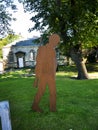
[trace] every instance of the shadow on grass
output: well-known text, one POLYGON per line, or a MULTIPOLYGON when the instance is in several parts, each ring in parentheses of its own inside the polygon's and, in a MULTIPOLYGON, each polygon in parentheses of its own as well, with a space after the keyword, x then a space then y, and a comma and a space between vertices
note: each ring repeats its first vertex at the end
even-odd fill
POLYGON ((1 79, 8 78, 20 78, 29 77, 33 77, 34 75, 34 69, 10 69, 8 70, 7 70, 2 74, 0 76, 1 79))
MULTIPOLYGON (((1 80, 3 78, 22 78, 26 77, 24 78, 29 77, 34 77, 35 76, 34 73, 34 68, 24 68, 20 69, 10 69, 5 71, 5 73, 0 75, 1 80)), ((62 78, 65 79, 63 78, 67 79, 65 78, 69 79, 67 78, 72 79, 78 79, 74 76, 77 75, 77 69, 75 65, 71 65, 73 66, 58 66, 58 70, 56 74, 56 78, 62 78)), ((98 72, 98 63, 94 63, 90 64, 86 64, 86 65, 88 72, 98 72)))

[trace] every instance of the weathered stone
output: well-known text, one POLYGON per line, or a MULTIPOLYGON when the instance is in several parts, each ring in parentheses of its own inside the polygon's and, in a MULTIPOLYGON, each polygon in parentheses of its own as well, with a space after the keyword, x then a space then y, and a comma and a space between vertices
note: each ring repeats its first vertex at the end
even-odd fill
POLYGON ((10 115, 9 102, 7 101, 4 101, 0 102, 0 114, 1 120, 2 130, 12 130, 11 124, 10 115))

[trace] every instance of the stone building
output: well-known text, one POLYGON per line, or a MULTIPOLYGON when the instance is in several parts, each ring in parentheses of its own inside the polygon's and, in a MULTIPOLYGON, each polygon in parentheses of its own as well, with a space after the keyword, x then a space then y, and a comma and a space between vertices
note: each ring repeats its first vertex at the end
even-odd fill
MULTIPOLYGON (((36 64, 36 59, 37 51, 40 45, 41 44, 37 44, 34 42, 35 40, 34 38, 30 38, 30 39, 18 41, 16 41, 7 45, 2 48, 3 54, 3 62, 4 68, 17 68, 30 67, 34 67, 36 64)), ((67 63, 67 61, 66 57, 61 55, 58 48, 57 50, 56 48, 56 53, 57 61, 58 65, 66 65, 67 63)))
POLYGON ((2 52, 3 50, 3 59, 5 66, 5 68, 20 68, 27 67, 31 67, 35 66, 36 62, 36 58, 38 47, 39 49, 39 44, 35 44, 34 41, 36 39, 31 38, 30 39, 18 41, 16 42, 14 42, 3 47, 2 52))

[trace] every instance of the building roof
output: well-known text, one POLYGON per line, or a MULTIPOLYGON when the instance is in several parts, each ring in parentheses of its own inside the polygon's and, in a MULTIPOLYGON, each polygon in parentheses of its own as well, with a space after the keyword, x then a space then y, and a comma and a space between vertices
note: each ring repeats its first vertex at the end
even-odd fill
POLYGON ((14 46, 40 46, 34 42, 36 40, 31 38, 30 39, 24 40, 17 42, 16 43, 14 46))
POLYGON ((29 38, 29 39, 17 41, 11 42, 13 43, 8 44, 5 46, 4 47, 19 46, 39 46, 40 44, 35 43, 35 38, 29 38))

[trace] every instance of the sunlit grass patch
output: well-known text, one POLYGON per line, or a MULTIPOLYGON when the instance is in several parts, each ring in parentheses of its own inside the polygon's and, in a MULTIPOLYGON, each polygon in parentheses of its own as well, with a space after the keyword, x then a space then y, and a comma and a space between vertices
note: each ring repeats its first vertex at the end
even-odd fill
POLYGON ((47 88, 45 93, 42 98, 40 105, 40 107, 45 111, 42 113, 37 113, 32 111, 31 108, 34 97, 37 90, 37 88, 33 88, 32 86, 33 86, 34 77, 28 77, 23 76, 23 74, 27 74, 30 72, 27 70, 15 70, 17 71, 7 73, 1 78, 0 79, 0 101, 7 100, 9 101, 10 105, 11 115, 11 119, 13 130, 70 130, 68 129, 77 130, 97 130, 98 126, 98 80, 92 79, 94 80, 75 80, 71 78, 69 78, 69 76, 73 76, 74 72, 57 72, 56 77, 57 98, 57 112, 53 113, 49 111, 49 92, 48 88, 47 88))
POLYGON ((77 74, 76 72, 67 72, 61 71, 63 72, 58 72, 57 71, 56 76, 62 76, 60 77, 64 76, 68 77, 66 76, 70 77, 69 76, 71 77, 77 74))

